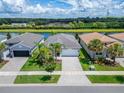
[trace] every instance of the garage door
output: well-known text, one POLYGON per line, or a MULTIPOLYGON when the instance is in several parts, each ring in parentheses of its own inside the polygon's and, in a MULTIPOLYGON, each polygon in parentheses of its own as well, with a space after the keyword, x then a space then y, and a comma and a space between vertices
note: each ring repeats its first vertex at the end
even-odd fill
POLYGON ((79 54, 78 50, 72 49, 63 49, 61 55, 63 57, 77 57, 79 54))
POLYGON ((13 51, 14 57, 28 57, 29 55, 29 51, 13 51))

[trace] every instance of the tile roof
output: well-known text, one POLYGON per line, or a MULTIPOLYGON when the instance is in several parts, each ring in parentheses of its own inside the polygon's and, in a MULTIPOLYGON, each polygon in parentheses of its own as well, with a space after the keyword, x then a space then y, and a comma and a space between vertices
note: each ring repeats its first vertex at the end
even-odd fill
POLYGON ((80 44, 78 42, 73 35, 65 34, 55 34, 57 35, 50 36, 45 42, 46 46, 47 45, 54 43, 58 43, 62 44, 64 48, 71 48, 72 49, 77 48, 81 48, 80 44))
POLYGON ((82 40, 87 44, 92 40, 97 39, 101 40, 102 43, 111 43, 117 41, 117 40, 111 38, 105 35, 95 32, 94 33, 90 33, 79 35, 80 39, 82 40))
POLYGON ((23 45, 27 45, 26 46, 31 48, 35 47, 35 42, 39 42, 44 39, 44 37, 40 35, 32 33, 25 33, 23 34, 10 39, 5 42, 7 44, 18 44, 18 43, 23 45))
POLYGON ((118 33, 110 35, 109 36, 119 40, 124 41, 124 33, 118 33))

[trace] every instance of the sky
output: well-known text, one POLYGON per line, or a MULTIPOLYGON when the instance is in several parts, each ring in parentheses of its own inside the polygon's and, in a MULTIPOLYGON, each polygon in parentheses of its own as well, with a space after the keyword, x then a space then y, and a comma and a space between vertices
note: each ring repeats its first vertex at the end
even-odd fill
POLYGON ((0 0, 0 17, 5 18, 17 18, 24 17, 29 18, 27 17, 34 18, 69 18, 86 17, 103 17, 110 16, 119 17, 124 16, 124 0, 0 0))

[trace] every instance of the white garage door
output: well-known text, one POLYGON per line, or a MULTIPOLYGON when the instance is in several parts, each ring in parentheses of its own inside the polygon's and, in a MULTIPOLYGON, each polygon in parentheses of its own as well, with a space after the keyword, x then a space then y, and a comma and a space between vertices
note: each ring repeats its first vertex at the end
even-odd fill
POLYGON ((77 49, 62 49, 62 51, 61 56, 64 57, 76 57, 80 54, 79 53, 77 49))

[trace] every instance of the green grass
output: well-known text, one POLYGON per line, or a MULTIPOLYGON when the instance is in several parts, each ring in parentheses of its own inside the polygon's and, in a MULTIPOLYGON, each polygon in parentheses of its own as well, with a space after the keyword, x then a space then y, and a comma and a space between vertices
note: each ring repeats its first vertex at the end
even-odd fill
POLYGON ((108 76, 102 75, 103 76, 99 75, 101 76, 94 75, 90 75, 92 76, 88 76, 89 80, 93 83, 113 83, 117 84, 115 83, 119 84, 117 83, 121 84, 124 83, 124 76, 114 75, 115 76, 111 75, 113 76, 107 75, 108 76))
POLYGON ((124 29, 1 29, 0 32, 124 32, 124 29))
MULTIPOLYGON (((96 71, 124 71, 124 68, 118 64, 115 66, 110 66, 104 65, 94 64, 96 71)), ((89 64, 85 62, 87 62, 87 60, 82 60, 81 63, 83 70, 88 71, 89 69, 89 64)))
POLYGON ((47 83, 57 83, 60 77, 59 75, 52 75, 51 77, 46 75, 28 75, 30 76, 26 75, 20 75, 18 76, 17 76, 14 83, 17 84, 30 84, 30 83, 34 84, 47 83))
MULTIPOLYGON (((22 68, 21 71, 44 71, 46 69, 42 66, 39 67, 39 65, 34 63, 30 62, 30 58, 29 58, 22 68)), ((61 63, 57 63, 56 66, 55 71, 61 71, 62 67, 61 63)))
MULTIPOLYGON (((94 64, 96 71, 124 71, 124 67, 122 67, 122 66, 118 64, 115 66, 102 65, 98 64, 94 64)), ((84 71, 88 71, 89 69, 89 65, 90 67, 89 63, 90 59, 88 55, 84 49, 81 50, 82 54, 80 54, 84 56, 84 58, 80 60, 81 65, 84 71)))

